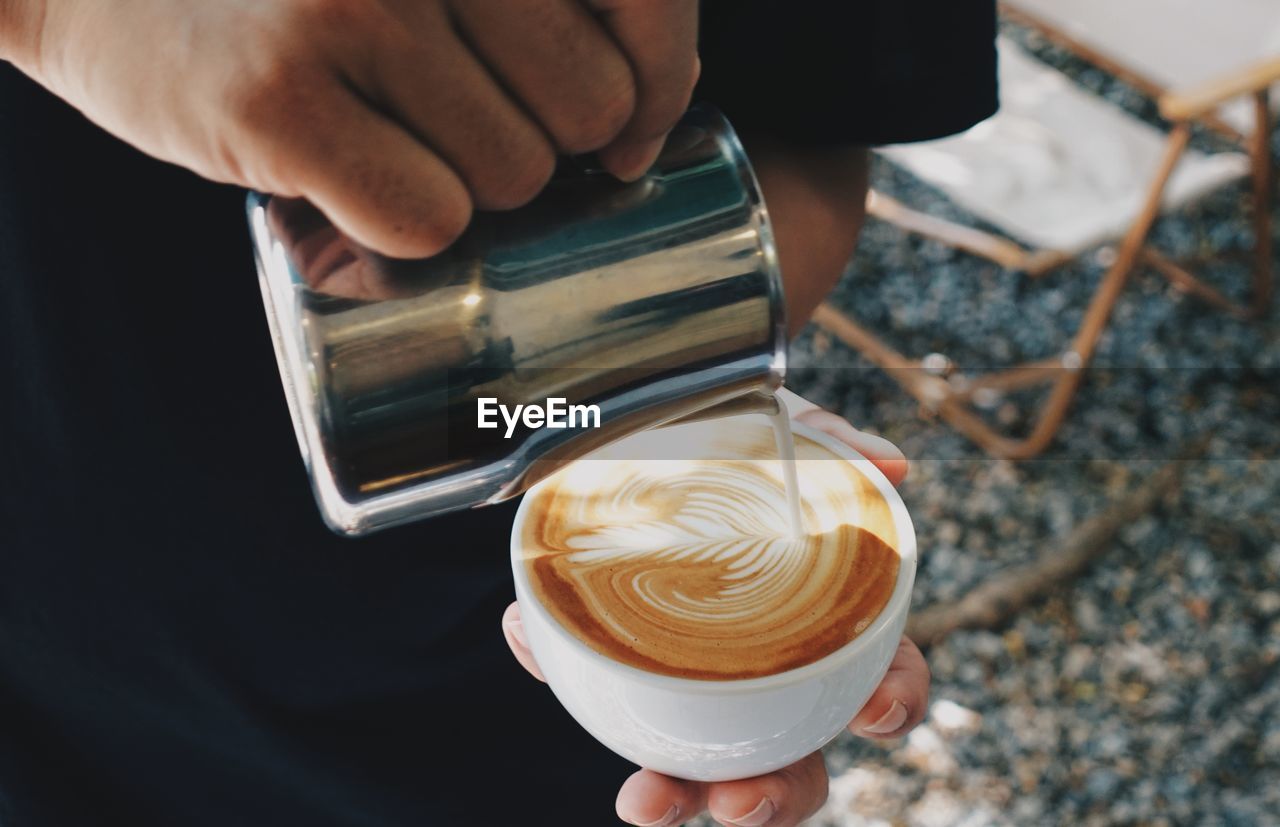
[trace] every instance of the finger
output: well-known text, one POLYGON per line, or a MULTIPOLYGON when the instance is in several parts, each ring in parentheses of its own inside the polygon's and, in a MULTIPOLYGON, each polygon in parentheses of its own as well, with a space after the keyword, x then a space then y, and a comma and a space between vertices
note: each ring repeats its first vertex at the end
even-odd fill
POLYGON ((899 448, 884 438, 863 432, 853 427, 848 421, 833 413, 819 409, 811 409, 798 414, 794 419, 819 430, 845 443, 864 456, 879 468, 892 485, 897 486, 908 476, 909 463, 899 448))
POLYGON ((852 721, 848 729, 856 735, 874 739, 882 739, 900 737, 920 723, 926 712, 929 697, 930 671, 922 653, 910 639, 903 637, 887 674, 863 708, 852 721))
POLYGON ((365 246, 395 258, 431 257, 449 245, 462 231, 470 219, 471 203, 465 186, 448 165, 399 125, 375 111, 335 78, 325 87, 318 82, 310 88, 293 90, 289 103, 276 102, 281 114, 260 120, 255 126, 271 146, 276 168, 262 176, 270 180, 286 180, 289 186, 317 206, 344 233, 365 246))
POLYGON ((331 295, 346 295, 334 292, 335 282, 345 281, 344 274, 358 262, 357 251, 323 214, 305 199, 273 196, 266 207, 267 224, 289 252, 289 258, 304 281, 314 290, 331 295))
POLYGON ((550 179, 555 165, 555 152, 543 131, 511 100, 487 70, 457 36, 442 9, 431 4, 419 4, 418 15, 439 18, 415 21, 415 28, 401 27, 386 36, 374 59, 376 96, 412 133, 444 159, 465 183, 478 209, 512 209, 532 199, 550 179), (415 36, 420 31, 433 31, 431 38, 415 36))
POLYGON ((537 3, 511 3, 506 0, 455 0, 451 6, 457 26, 483 62, 530 112, 563 152, 578 153, 597 150, 612 141, 631 118, 635 101, 635 88, 630 65, 598 20, 582 4, 568 0, 547 0, 537 3))
POLYGON ((504 637, 517 661, 532 675, 539 680, 545 682, 546 680, 537 664, 526 640, 519 604, 514 602, 505 610, 502 620, 502 626, 504 637))
POLYGON ((304 281, 315 290, 334 269, 341 266, 342 256, 335 249, 335 239, 341 239, 341 235, 321 212, 304 199, 273 196, 266 206, 266 223, 284 245, 304 281))
POLYGON ((619 818, 631 824, 646 827, 669 827, 680 824, 706 810, 707 785, 701 783, 676 779, 648 770, 640 770, 628 778, 620 790, 616 802, 616 810, 619 818))
POLYGON ((696 0, 591 0, 631 63, 636 85, 635 109, 622 134, 598 155, 604 166, 623 180, 633 180, 648 170, 661 150, 665 137, 688 107, 699 72, 697 53, 698 11, 696 0))
POLYGON ((798 824, 821 807, 827 796, 828 788, 828 774, 820 753, 814 753, 796 763, 776 772, 750 779, 712 784, 708 796, 708 803, 712 817, 724 824, 736 827, 789 827, 798 824))

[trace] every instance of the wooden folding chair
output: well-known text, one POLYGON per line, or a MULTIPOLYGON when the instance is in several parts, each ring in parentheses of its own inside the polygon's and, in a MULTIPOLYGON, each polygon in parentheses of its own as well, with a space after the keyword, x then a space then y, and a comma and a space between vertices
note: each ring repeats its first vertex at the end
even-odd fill
MULTIPOLYGON (((898 353, 843 313, 826 304, 814 316, 817 323, 879 364, 929 411, 936 413, 995 457, 1028 458, 1043 451, 1060 427, 1115 304, 1130 274, 1140 265, 1151 266, 1178 287, 1238 316, 1259 316, 1269 306, 1271 290, 1271 180, 1269 87, 1280 81, 1280 57, 1265 59, 1196 87, 1159 94, 1160 113, 1173 125, 1166 137, 1078 87, 1001 38, 1002 112, 965 135, 929 144, 887 148, 882 154, 942 190, 973 214, 1030 243, 1023 244, 915 211, 878 192, 867 201, 870 214, 1035 277, 1118 235, 1120 240, 1115 258, 1100 283, 1069 346, 1058 356, 971 378, 952 372, 946 358, 913 359, 898 353), (1057 111, 1058 100, 1069 103, 1147 153, 1149 181, 1113 204, 1043 214, 974 189, 984 176, 963 166, 974 159, 975 147, 996 132, 1016 133, 1023 121, 1061 120, 1048 128, 1077 133, 1079 139, 1095 137, 1087 124, 1073 125, 1076 114, 1057 111), (1247 173, 1252 166, 1256 234, 1253 295, 1249 305, 1237 304, 1147 243, 1148 233, 1163 207, 1184 203, 1247 173), (1210 119, 1227 125, 1218 112, 1225 102, 1246 95, 1252 99, 1256 123, 1247 140, 1250 158, 1232 152, 1205 156, 1188 148, 1192 125, 1210 119), (1027 436, 1015 439, 992 428, 972 403, 976 399, 1043 384, 1050 385, 1027 436), (1054 218, 1070 226, 1051 226, 1054 218)), ((1064 155, 1075 151, 1082 159, 1108 145, 1081 148, 1068 142, 1058 145, 1064 155)), ((993 176, 1019 159, 1005 151, 986 171, 993 176)), ((1112 0, 1042 0, 1063 7, 1112 0)), ((1162 31, 1163 19, 1152 20, 1144 33, 1154 37, 1162 31)), ((1118 6, 1160 0, 1126 0, 1118 6)))
MULTIPOLYGON (((1002 17, 1038 32, 1051 41, 1157 100, 1162 96, 1201 88, 1239 75, 1252 66, 1280 55, 1280 10, 1274 0, 1048 0, 1001 0, 1000 9, 1002 17)), ((1249 97, 1226 96, 1196 120, 1241 143, 1255 133, 1255 110, 1249 97)))

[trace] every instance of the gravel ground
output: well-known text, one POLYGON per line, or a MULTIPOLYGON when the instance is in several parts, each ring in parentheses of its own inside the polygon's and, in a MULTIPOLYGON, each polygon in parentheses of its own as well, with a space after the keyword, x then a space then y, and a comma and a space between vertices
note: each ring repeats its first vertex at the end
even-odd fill
MULTIPOLYGON (((1140 274, 1128 286, 1068 421, 1044 460, 1019 463, 991 460, 946 426, 922 419, 912 399, 855 352, 810 329, 793 348, 793 388, 902 445, 915 464, 902 492, 916 519, 922 557, 914 598, 918 608, 957 598, 989 575, 1052 546, 1077 522, 1099 511, 1194 435, 1212 434, 1208 458, 1190 465, 1181 494, 1129 526, 1098 564, 999 631, 957 632, 927 654, 935 677, 931 715, 909 738, 878 745, 844 737, 828 749, 833 795, 813 825, 853 825, 1160 824, 1280 825, 1280 398, 1280 307, 1261 323, 1239 322, 1175 292, 1156 274, 1140 274)), ((873 221, 833 301, 909 355, 941 352, 966 369, 1053 355, 1067 340, 1104 268, 1105 250, 1037 282, 873 221)), ((1160 247, 1178 255, 1211 253, 1219 257, 1203 271, 1232 295, 1245 294, 1248 262, 1231 257, 1251 243, 1241 186, 1161 221, 1154 236, 1160 247)), ((1014 29, 1009 31, 1040 55, 1142 118, 1152 117, 1151 104, 1131 90, 1014 29)), ((973 222, 939 196, 881 161, 872 173, 876 186, 938 214, 973 222)), ((997 403, 990 416, 1015 431, 1026 424, 1010 406, 997 403)))

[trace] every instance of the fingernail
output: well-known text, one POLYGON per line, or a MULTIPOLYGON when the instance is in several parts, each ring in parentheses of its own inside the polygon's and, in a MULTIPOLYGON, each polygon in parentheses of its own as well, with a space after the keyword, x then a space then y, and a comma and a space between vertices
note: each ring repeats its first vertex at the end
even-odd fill
POLYGON ((526 638, 522 620, 512 620, 504 622, 504 627, 517 644, 526 649, 530 648, 526 638))
POLYGON ((619 814, 624 820, 638 827, 667 827, 674 824, 679 814, 679 806, 673 803, 662 817, 656 820, 645 822, 638 821, 634 818, 619 814))
POLYGON ((752 811, 740 817, 727 821, 733 827, 762 827, 772 819, 776 811, 775 806, 769 797, 764 797, 752 811))
POLYGON ((871 725, 864 727, 862 731, 869 734, 878 735, 888 734, 896 731, 904 725, 908 716, 908 709, 901 701, 895 700, 889 710, 877 721, 871 725))

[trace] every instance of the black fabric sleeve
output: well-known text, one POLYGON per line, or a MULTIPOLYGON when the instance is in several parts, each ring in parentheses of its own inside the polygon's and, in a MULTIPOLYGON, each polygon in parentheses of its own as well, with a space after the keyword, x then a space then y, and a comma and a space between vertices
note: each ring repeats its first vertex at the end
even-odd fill
POLYGON ((834 0, 830 2, 783 0, 703 0, 700 48, 704 70, 694 99, 717 105, 742 133, 768 135, 787 142, 814 145, 902 143, 936 138, 959 132, 992 115, 997 109, 995 0, 834 0))

